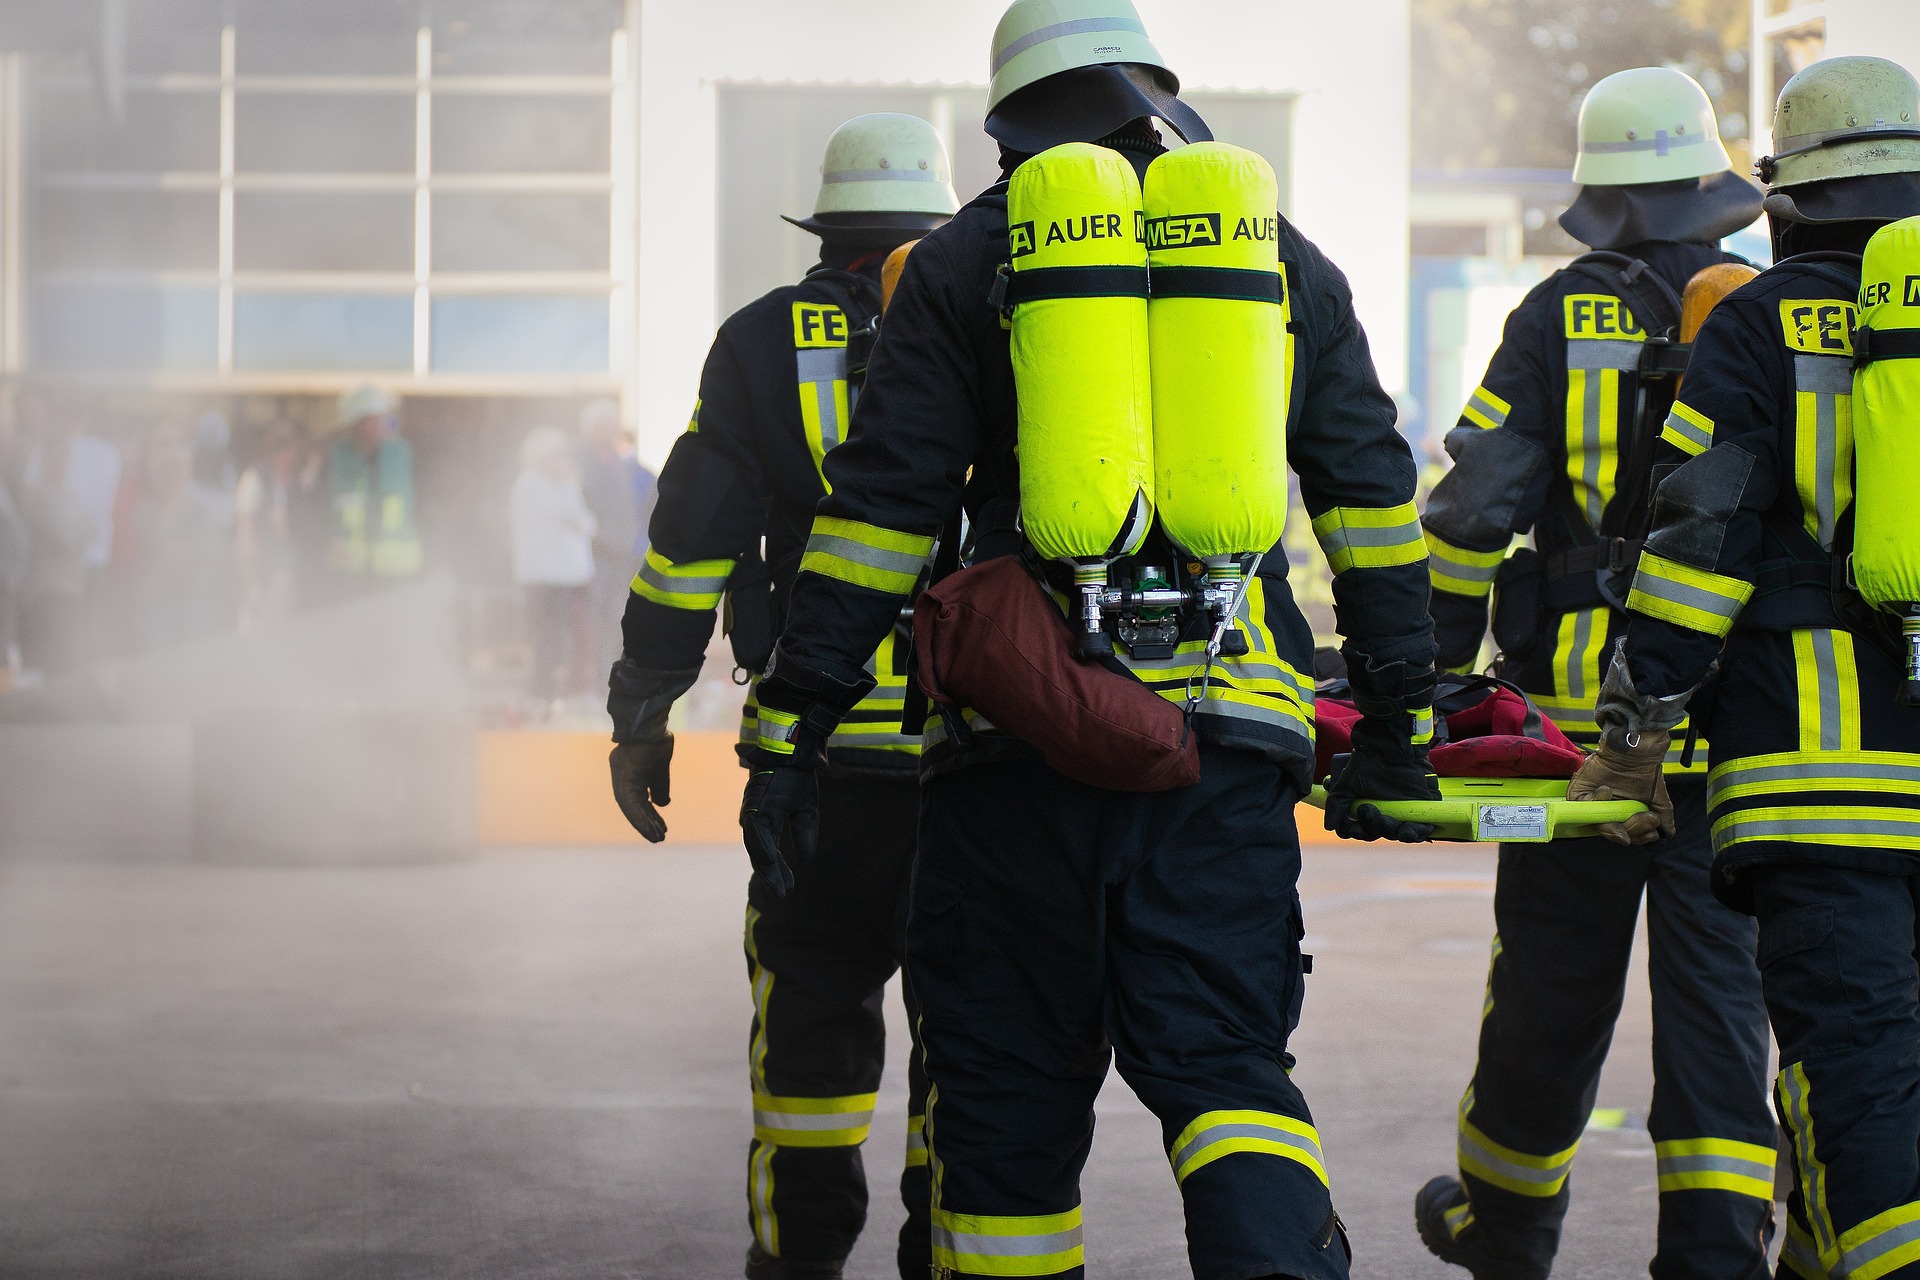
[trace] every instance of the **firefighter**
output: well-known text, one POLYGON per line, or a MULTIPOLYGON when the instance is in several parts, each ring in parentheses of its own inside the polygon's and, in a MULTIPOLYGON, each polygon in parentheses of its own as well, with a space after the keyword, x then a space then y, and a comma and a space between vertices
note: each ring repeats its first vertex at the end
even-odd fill
MULTIPOLYGON (((1306 791, 1312 756, 1312 635, 1287 589, 1285 551, 1266 544, 1233 613, 1232 642, 1211 653, 1207 615, 1091 627, 1076 642, 1112 673, 1190 711, 1200 781, 1175 791, 1121 791, 1074 780, 966 709, 929 720, 908 955, 932 1089, 926 1129, 933 1169, 933 1263, 937 1276, 1079 1276, 1084 1265, 1079 1178, 1091 1141, 1094 1103, 1111 1062, 1157 1116, 1186 1212, 1192 1270, 1203 1280, 1344 1278, 1349 1260, 1311 1113, 1291 1078, 1287 1045, 1303 996, 1295 805, 1306 791)), ((986 130, 1000 143, 1006 175, 914 250, 895 295, 848 444, 827 459, 831 493, 818 512, 784 635, 760 687, 764 734, 741 817, 760 866, 808 882, 817 745, 866 688, 860 661, 888 630, 928 550, 951 547, 964 511, 971 565, 1022 554, 1063 597, 1082 600, 1080 573, 1036 557, 1037 439, 1025 434, 1038 400, 1065 414, 1116 388, 1022 340, 1020 307, 1003 306, 1026 251, 1051 244, 1053 229, 1009 227, 1009 207, 1031 166, 1157 188, 1153 166, 1170 159, 1155 120, 1196 144, 1209 138, 1127 0, 1075 4, 1067 21, 1053 0, 1018 0, 996 28, 986 130)), ((1375 373, 1344 277, 1268 203, 1245 227, 1189 210, 1178 237, 1115 212, 1068 228, 1087 247, 1264 240, 1267 266, 1183 277, 1199 293, 1225 280, 1229 299, 1289 311, 1247 315, 1248 333, 1283 334, 1275 361, 1196 389, 1232 398, 1248 382, 1285 387, 1260 471, 1194 467, 1225 509, 1283 502, 1287 453, 1331 563, 1348 661, 1368 714, 1333 804, 1342 833, 1419 840, 1432 829, 1395 823, 1362 799, 1438 798, 1415 722, 1430 723, 1433 644, 1412 459, 1375 373)), ((1200 569, 1157 520, 1126 528, 1111 564, 1076 566, 1139 585, 1152 565, 1185 583, 1200 569)), ((1143 261, 1083 277, 1091 291, 1145 297, 1143 261)), ((1182 348, 1153 318, 1153 434, 1166 429, 1161 356, 1182 348)), ((1086 456, 1079 477, 1091 505, 1109 494, 1111 469, 1086 456)), ((1265 163, 1233 148, 1184 148, 1254 175, 1265 163)), ((1136 309, 1114 340, 1144 342, 1136 309)), ((1047 483, 1069 487, 1075 479, 1053 455, 1047 483)), ((1057 490, 1044 495, 1055 516, 1072 506, 1057 490)))
MULTIPOLYGON (((1490 592, 1503 674, 1525 690, 1576 742, 1592 746, 1603 656, 1626 627, 1625 590, 1644 541, 1657 433, 1691 430, 1686 412, 1669 417, 1687 348, 1677 342, 1682 296, 1694 274, 1727 261, 1717 242, 1759 217, 1761 192, 1732 171, 1706 92, 1680 71, 1643 67, 1601 79, 1581 106, 1574 177, 1582 189, 1560 222, 1594 251, 1538 285, 1508 319, 1502 343, 1446 445, 1456 464, 1435 488, 1424 516, 1441 664, 1471 666, 1487 633, 1490 592), (1531 535, 1532 546, 1507 555, 1515 534, 1531 535)), ((1459 1107, 1456 1177, 1436 1177, 1416 1197, 1416 1227, 1431 1252, 1485 1280, 1529 1280, 1549 1274, 1569 1200, 1569 1176, 1621 1006, 1642 895, 1647 902, 1656 1086, 1648 1123, 1659 1166, 1660 1211, 1654 1277, 1749 1280, 1764 1269, 1772 1215, 1774 1131, 1766 1100, 1767 1039, 1751 922, 1712 897, 1704 753, 1690 763, 1680 740, 1666 758, 1678 827, 1671 837, 1626 854, 1599 837, 1500 848, 1495 900, 1496 933, 1474 1076, 1459 1107)))
MULTIPOLYGON (((778 287, 722 324, 704 369, 693 417, 661 472, 647 550, 623 618, 624 652, 611 673, 609 706, 616 728, 611 764, 615 797, 636 829, 651 842, 664 838, 673 738, 666 727, 669 708, 696 680, 721 601, 738 669, 758 673, 765 665, 788 602, 815 505, 827 490, 822 461, 844 440, 881 306, 880 272, 891 251, 949 220, 957 208, 945 147, 931 125, 910 115, 872 114, 849 120, 828 141, 815 213, 795 224, 821 239, 821 260, 797 285, 778 287)), ((748 1159, 749 1280, 837 1277, 865 1222, 868 1198, 860 1150, 872 1124, 884 1052, 883 987, 899 968, 916 817, 918 739, 901 733, 907 644, 891 625, 876 632, 856 665, 872 686, 827 742, 817 854, 802 885, 755 876, 748 889, 744 947, 755 1004, 749 1056, 755 1126, 748 1159)), ((902 1280, 926 1280, 928 1243, 923 1084, 915 1054, 902 1193, 909 1212, 898 1243, 902 1280)), ((750 689, 741 721, 743 745, 757 740, 759 703, 750 689)))
POLYGON ((1690 712, 1713 741, 1708 801, 1717 896, 1758 920, 1758 962, 1780 1062, 1774 1104, 1792 1138, 1794 1175, 1780 1275, 1867 1278, 1920 1277, 1920 1018, 1915 919, 1920 883, 1920 713, 1900 704, 1903 647, 1893 617, 1862 598, 1888 545, 1918 552, 1911 494, 1866 493, 1869 434, 1891 428, 1895 459, 1912 459, 1912 417, 1884 422, 1855 386, 1920 375, 1912 358, 1864 364, 1881 350, 1856 335, 1857 322, 1919 303, 1920 251, 1880 230, 1920 212, 1920 85, 1903 69, 1879 58, 1847 57, 1812 64, 1787 82, 1775 108, 1774 155, 1760 162, 1777 264, 1723 302, 1700 333, 1655 464, 1668 470, 1657 489, 1650 532, 1627 601, 1633 617, 1607 671, 1597 711, 1601 742, 1569 793, 1647 800, 1654 818, 1623 836, 1646 841, 1674 831, 1676 811, 1657 768, 1683 715, 1690 712), (1877 282, 1862 288, 1862 251, 1877 282))

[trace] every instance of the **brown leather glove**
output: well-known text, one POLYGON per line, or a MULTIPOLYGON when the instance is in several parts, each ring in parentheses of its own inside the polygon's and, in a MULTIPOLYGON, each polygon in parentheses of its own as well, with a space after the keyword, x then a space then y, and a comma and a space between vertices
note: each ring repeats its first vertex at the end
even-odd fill
POLYGON ((1648 810, 1621 823, 1602 824, 1599 831, 1609 840, 1622 845, 1639 845, 1674 836, 1676 829, 1674 811, 1665 781, 1664 767, 1671 737, 1665 730, 1644 730, 1637 733, 1611 727, 1603 733, 1598 751, 1590 755, 1570 783, 1566 797, 1572 801, 1636 800, 1648 805, 1648 810))

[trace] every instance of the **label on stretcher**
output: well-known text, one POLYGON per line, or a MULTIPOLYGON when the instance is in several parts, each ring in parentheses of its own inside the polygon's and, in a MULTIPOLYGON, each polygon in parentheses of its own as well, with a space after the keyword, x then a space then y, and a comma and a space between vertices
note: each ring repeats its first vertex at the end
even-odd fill
POLYGON ((1474 838, 1483 841, 1546 841, 1549 835, 1548 806, 1539 804, 1484 804, 1475 809, 1474 838))

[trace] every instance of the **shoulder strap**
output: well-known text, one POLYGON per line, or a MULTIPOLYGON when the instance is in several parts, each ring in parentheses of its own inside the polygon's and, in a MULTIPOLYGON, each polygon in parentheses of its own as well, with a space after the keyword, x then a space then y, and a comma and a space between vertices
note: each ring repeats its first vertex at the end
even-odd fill
POLYGON ((1782 260, 1774 266, 1775 271, 1790 267, 1822 278, 1840 288, 1847 297, 1857 296, 1864 262, 1860 255, 1834 251, 1820 251, 1795 256, 1782 260))
POLYGON ((1595 280, 1626 303, 1649 338, 1677 339, 1682 307, 1680 297, 1645 261, 1610 251, 1594 251, 1574 260, 1565 270, 1595 280))

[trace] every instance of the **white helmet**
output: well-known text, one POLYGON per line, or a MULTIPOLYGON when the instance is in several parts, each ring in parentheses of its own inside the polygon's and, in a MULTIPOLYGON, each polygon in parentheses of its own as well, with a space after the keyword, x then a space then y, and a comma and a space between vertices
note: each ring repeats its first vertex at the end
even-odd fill
POLYGON ((821 168, 822 182, 811 219, 786 219, 795 225, 821 236, 866 239, 889 236, 908 240, 948 221, 960 206, 952 184, 950 164, 941 137, 929 123, 910 114, 878 113, 856 117, 839 126, 828 142, 821 168))
POLYGON ((1145 26, 1130 0, 1015 0, 999 21, 992 40, 986 132, 1015 151, 1036 152, 1066 141, 1095 141, 1137 118, 1156 117, 1167 121, 1188 142, 1211 140, 1211 133, 1194 110, 1178 99, 1179 82, 1147 35, 1145 26), (1022 92, 1048 83, 1058 92, 1022 92))
POLYGON ((1731 170, 1733 165, 1719 136, 1714 110, 1706 91, 1686 73, 1663 67, 1644 67, 1617 72, 1596 83, 1581 106, 1578 124, 1579 149, 1572 176, 1575 184, 1617 186, 1691 179, 1731 170))
POLYGON ((1903 67, 1878 57, 1848 56, 1821 60, 1799 71, 1783 88, 1777 100, 1774 129, 1775 154, 1759 160, 1757 168, 1769 188, 1766 212, 1785 222, 1894 221, 1920 210, 1920 83, 1903 67))

